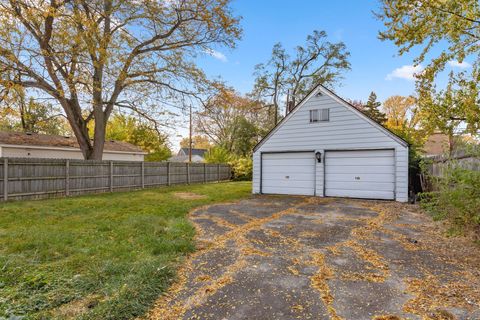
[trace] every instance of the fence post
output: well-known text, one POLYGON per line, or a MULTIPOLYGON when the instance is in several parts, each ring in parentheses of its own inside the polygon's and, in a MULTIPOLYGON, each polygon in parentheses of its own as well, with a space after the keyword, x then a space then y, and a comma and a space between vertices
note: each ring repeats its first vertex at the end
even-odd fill
POLYGON ((110 161, 110 192, 113 192, 113 181, 114 183, 113 177, 113 173, 114 169, 113 171, 114 166, 113 161, 110 161))
POLYGON ((70 172, 69 174, 70 168, 70 160, 67 159, 65 163, 65 195, 68 196, 69 196, 70 192, 70 172))
POLYGON ((170 169, 171 169, 170 167, 171 163, 169 162, 167 162, 167 186, 170 186, 171 184, 170 169))
POLYGON ((220 182, 220 164, 217 164, 217 182, 220 182))
POLYGON ((206 163, 203 163, 203 175, 204 177, 203 178, 205 184, 207 182, 207 178, 206 167, 207 169, 206 163))
POLYGON ((7 201, 8 199, 8 160, 6 157, 4 160, 4 165, 3 163, 4 169, 3 175, 4 179, 3 179, 4 184, 3 185, 4 190, 3 198, 4 196, 4 201, 7 201))
POLYGON ((144 175, 145 169, 144 163, 142 160, 141 165, 141 186, 143 190, 145 187, 145 173, 144 175))
POLYGON ((186 166, 187 172, 187 184, 190 184, 191 183, 190 168, 190 163, 185 164, 188 166, 186 166))

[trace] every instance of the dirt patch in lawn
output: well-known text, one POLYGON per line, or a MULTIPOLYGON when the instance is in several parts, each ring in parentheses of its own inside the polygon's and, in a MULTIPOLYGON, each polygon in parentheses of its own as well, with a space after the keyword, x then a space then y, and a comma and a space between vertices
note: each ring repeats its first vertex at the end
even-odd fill
POLYGON ((174 195, 175 197, 186 200, 196 200, 208 198, 204 195, 196 194, 197 193, 183 192, 178 192, 174 193, 174 195))
POLYGON ((63 318, 76 318, 88 311, 88 310, 97 306, 101 298, 100 296, 96 295, 91 295, 81 299, 75 300, 67 304, 62 305, 60 308, 56 309, 54 313, 56 317, 63 318))

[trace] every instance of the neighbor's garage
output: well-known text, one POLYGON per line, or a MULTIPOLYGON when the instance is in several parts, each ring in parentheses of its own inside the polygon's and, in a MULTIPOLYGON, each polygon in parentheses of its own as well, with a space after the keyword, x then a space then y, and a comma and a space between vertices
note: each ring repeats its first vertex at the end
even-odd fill
POLYGON ((266 153, 262 154, 262 189, 263 193, 278 194, 307 195, 314 195, 315 191, 315 160, 313 152, 282 152, 280 153, 266 153))
POLYGON ((395 161, 394 150, 363 150, 349 151, 325 151, 325 196, 346 197, 378 199, 386 199, 391 200, 395 199, 395 161))

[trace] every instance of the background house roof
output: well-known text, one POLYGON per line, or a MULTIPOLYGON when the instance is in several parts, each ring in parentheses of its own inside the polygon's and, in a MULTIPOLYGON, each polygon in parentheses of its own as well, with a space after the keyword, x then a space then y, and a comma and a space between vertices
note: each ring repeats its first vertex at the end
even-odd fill
MULTIPOLYGON (((189 162, 189 156, 187 155, 176 155, 178 156, 173 156, 168 159, 169 162, 189 162)), ((194 162, 199 163, 204 161, 204 158, 198 155, 192 155, 192 162, 194 162)))
MULTIPOLYGON (((79 149, 79 145, 75 137, 70 137, 54 135, 49 135, 30 133, 0 131, 0 144, 7 145, 20 145, 31 146, 54 147, 67 147, 79 149)), ((126 142, 110 140, 105 142, 104 151, 116 151, 138 153, 145 153, 141 148, 132 144, 126 142)))
MULTIPOLYGON (((204 154, 208 151, 205 149, 198 149, 192 148, 192 156, 197 155, 203 157, 204 157, 204 154)), ((179 156, 188 155, 189 153, 189 148, 181 148, 178 153, 177 155, 179 156)))

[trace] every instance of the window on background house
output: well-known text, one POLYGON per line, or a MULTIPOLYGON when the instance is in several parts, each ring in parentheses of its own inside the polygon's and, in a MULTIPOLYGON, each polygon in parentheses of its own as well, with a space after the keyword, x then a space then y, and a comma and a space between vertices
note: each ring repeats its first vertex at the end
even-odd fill
POLYGON ((316 109, 314 110, 310 110, 310 123, 320 122, 324 122, 329 121, 329 109, 316 109))

